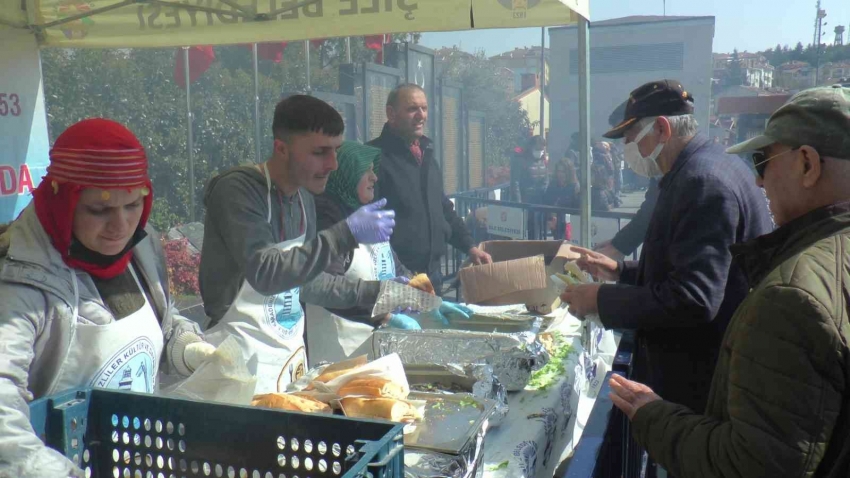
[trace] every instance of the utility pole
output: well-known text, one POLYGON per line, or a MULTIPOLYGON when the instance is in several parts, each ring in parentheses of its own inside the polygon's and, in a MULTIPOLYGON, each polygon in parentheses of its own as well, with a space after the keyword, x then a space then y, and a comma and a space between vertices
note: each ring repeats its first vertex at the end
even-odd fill
POLYGON ((816 63, 815 82, 814 87, 818 86, 820 78, 819 74, 821 47, 823 20, 826 16, 826 12, 820 8, 821 4, 821 0, 817 0, 817 13, 815 27, 815 42, 812 46, 816 46, 816 63))

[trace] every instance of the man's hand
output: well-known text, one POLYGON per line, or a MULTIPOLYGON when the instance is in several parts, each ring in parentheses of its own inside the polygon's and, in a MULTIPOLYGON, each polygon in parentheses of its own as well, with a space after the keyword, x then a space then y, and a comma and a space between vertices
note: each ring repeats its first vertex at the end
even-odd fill
POLYGON ((581 254, 581 257, 576 262, 579 268, 591 274, 594 278, 605 281, 618 281, 621 273, 619 263, 615 260, 601 253, 578 247, 572 247, 572 250, 581 254))
POLYGON ((612 241, 606 241, 597 245, 597 246, 594 250, 597 252, 617 261, 624 259, 625 255, 612 245, 612 241))
POLYGON ((582 318, 589 315, 598 313, 598 307, 597 303, 598 293, 601 284, 582 284, 567 287, 561 296, 561 300, 569 305, 569 313, 578 318, 582 318))
POLYGON ((481 250, 476 247, 472 247, 468 252, 471 262, 476 265, 489 264, 493 262, 492 257, 487 253, 481 250))
POLYGON ((662 398, 656 394, 647 386, 637 382, 631 381, 617 374, 613 374, 609 382, 612 391, 609 395, 615 405, 632 420, 640 407, 655 401, 662 400, 662 398))

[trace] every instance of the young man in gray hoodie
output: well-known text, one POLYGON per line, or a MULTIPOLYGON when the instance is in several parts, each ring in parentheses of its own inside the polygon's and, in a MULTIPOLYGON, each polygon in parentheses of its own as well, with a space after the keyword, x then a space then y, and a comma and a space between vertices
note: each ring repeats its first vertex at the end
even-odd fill
POLYGON ((234 168, 213 178, 207 187, 205 201, 207 209, 200 273, 200 288, 206 311, 212 322, 208 335, 213 344, 231 336, 237 338, 247 358, 256 353, 259 360, 257 393, 283 391, 287 383, 298 379, 306 367, 304 348, 304 316, 301 301, 329 308, 347 308, 375 304, 381 283, 330 275, 323 272, 334 257, 347 254, 361 243, 369 244, 388 240, 394 226, 394 212, 382 210, 385 200, 365 206, 343 221, 317 234, 313 194, 324 192, 329 173, 337 168, 336 153, 343 140, 343 120, 337 111, 326 103, 313 97, 298 95, 283 100, 276 107, 273 124, 274 148, 272 156, 263 164, 234 168))

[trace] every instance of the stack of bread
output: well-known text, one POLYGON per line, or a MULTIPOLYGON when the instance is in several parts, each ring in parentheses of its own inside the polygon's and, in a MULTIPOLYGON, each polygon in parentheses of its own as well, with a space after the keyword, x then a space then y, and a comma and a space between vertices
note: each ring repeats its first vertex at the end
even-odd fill
POLYGON ((347 416, 357 418, 374 418, 409 423, 421 417, 420 408, 408 401, 409 390, 399 357, 384 357, 370 364, 365 356, 330 365, 309 381, 303 390, 290 393, 278 393, 255 396, 252 405, 294 411, 314 413, 331 413, 333 408, 338 408, 347 416), (395 378, 400 374, 392 373, 394 369, 401 370, 400 378, 395 378), (389 366, 381 367, 379 362, 390 362, 389 366))

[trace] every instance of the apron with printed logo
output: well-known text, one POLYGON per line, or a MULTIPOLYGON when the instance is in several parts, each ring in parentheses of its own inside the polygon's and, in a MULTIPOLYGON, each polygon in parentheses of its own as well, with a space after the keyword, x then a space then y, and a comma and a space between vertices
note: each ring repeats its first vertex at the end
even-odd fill
MULTIPOLYGON (((322 362, 335 362, 370 353, 371 337, 374 327, 342 318, 319 306, 307 304, 307 337, 308 343, 307 350, 310 363, 315 364, 322 362)), ((373 281, 389 280, 397 276, 392 252, 389 242, 370 245, 360 245, 354 252, 352 262, 345 276, 346 278, 373 281)))
MULTIPOLYGON (((304 338, 304 313, 300 304, 300 286, 268 297, 256 291, 247 281, 243 281, 241 288, 229 309, 218 323, 207 331, 205 335, 207 341, 217 346, 228 337, 233 336, 240 346, 246 361, 256 354, 258 361, 256 394, 284 392, 288 384, 303 376, 307 368, 304 338)), ((300 190, 298 196, 301 207, 301 235, 295 239, 282 241, 275 246, 284 252, 303 245, 305 239, 304 226, 306 216, 300 190)), ((266 178, 268 190, 268 221, 271 225, 271 183, 267 168, 263 168, 266 178)))
POLYGON ((49 394, 76 388, 89 387, 126 390, 135 392, 152 393, 156 390, 156 380, 159 362, 163 348, 163 333, 155 312, 147 298, 132 265, 128 267, 139 288, 145 301, 140 309, 126 317, 106 325, 85 324, 79 321, 79 290, 75 272, 72 278, 75 300, 74 305, 70 348, 49 394))

